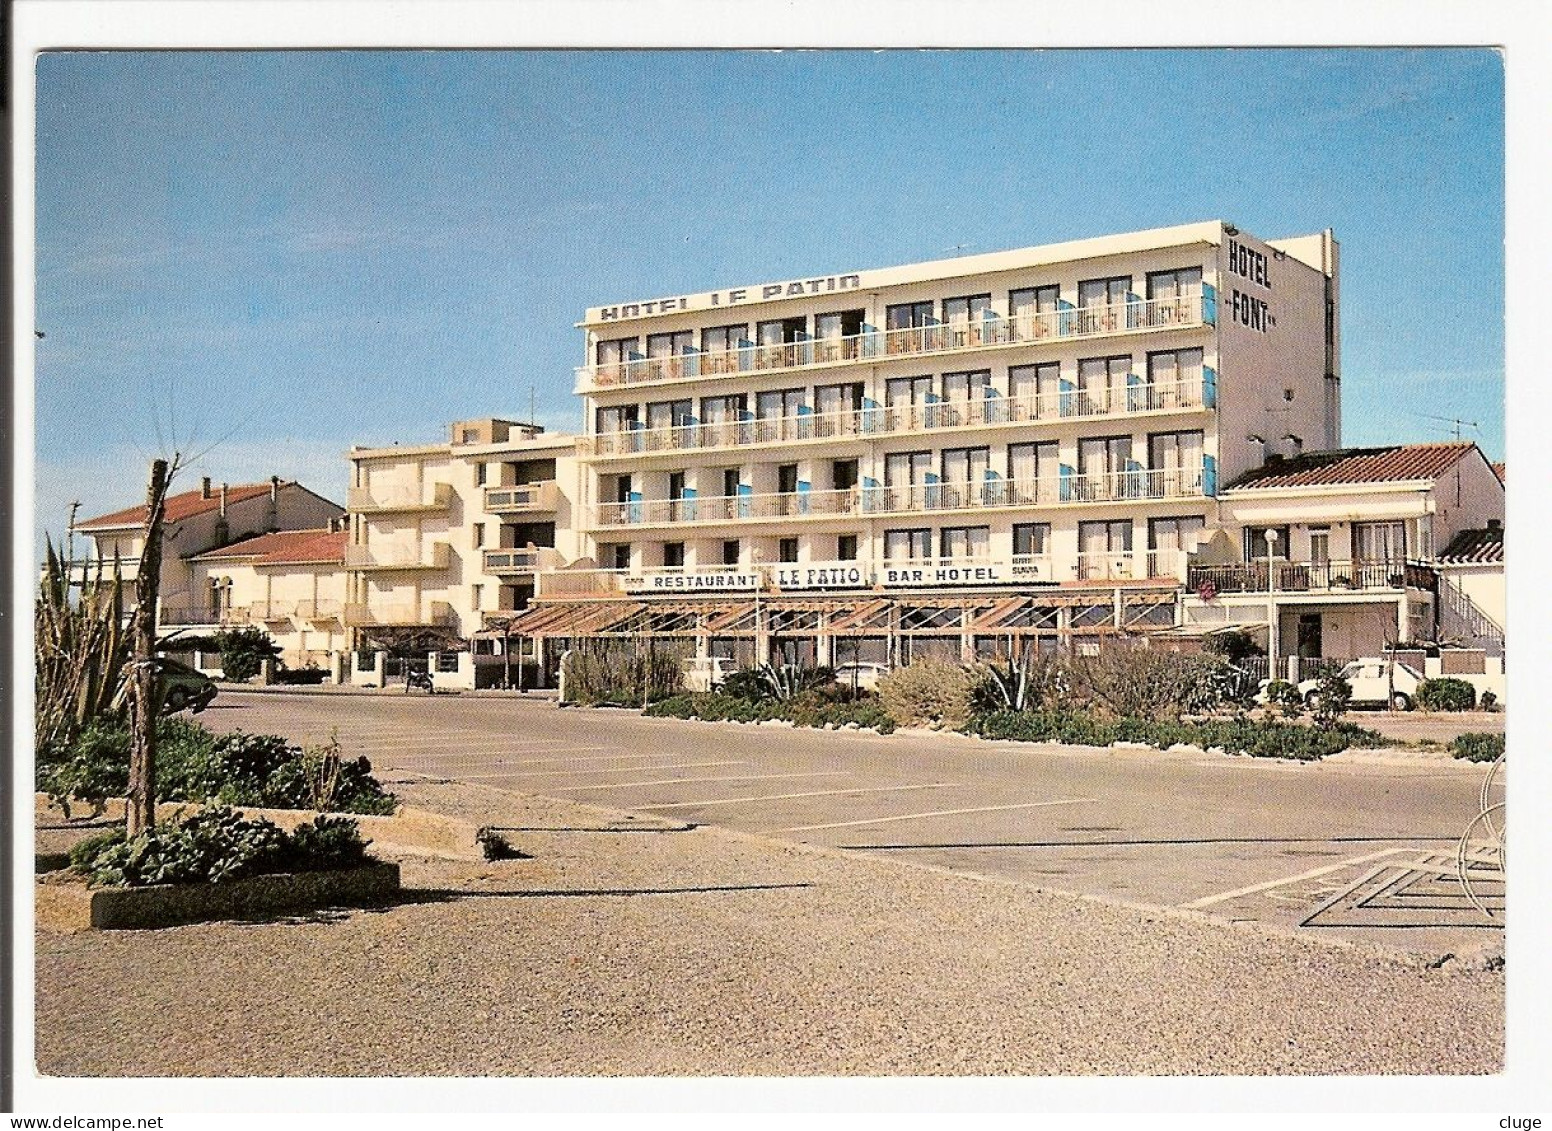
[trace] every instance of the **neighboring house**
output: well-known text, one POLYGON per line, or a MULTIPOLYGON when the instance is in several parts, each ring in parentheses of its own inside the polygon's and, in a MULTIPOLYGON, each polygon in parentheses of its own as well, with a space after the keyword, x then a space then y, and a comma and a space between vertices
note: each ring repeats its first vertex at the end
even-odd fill
POLYGON ((1217 529, 1193 555, 1186 579, 1181 631, 1208 633, 1234 627, 1254 632, 1274 657, 1339 658, 1377 655, 1389 645, 1439 642, 1468 644, 1501 654, 1503 480, 1473 443, 1430 443, 1312 453, 1290 459, 1274 459, 1229 483, 1218 501, 1217 529), (1480 564, 1475 573, 1497 573, 1497 583, 1473 578, 1468 589, 1457 575, 1474 572, 1460 558, 1468 532, 1491 525, 1497 533, 1497 561, 1480 564), (1478 607, 1478 597, 1497 610, 1497 617, 1478 607))
POLYGON ((205 594, 203 617, 196 622, 209 627, 256 626, 266 631, 282 649, 281 659, 288 667, 326 666, 332 654, 346 650, 343 615, 346 580, 344 560, 348 535, 342 519, 326 528, 265 533, 189 558, 193 590, 205 594))
MULTIPOLYGON (((202 480, 199 489, 168 495, 165 505, 159 592, 159 624, 163 627, 208 623, 208 595, 198 584, 189 560, 207 551, 267 532, 324 528, 344 514, 343 508, 299 484, 275 478, 266 483, 213 486, 209 477, 202 480)), ((91 551, 76 560, 77 570, 83 561, 100 561, 109 567, 116 557, 127 581, 137 577, 143 548, 144 503, 73 524, 72 533, 91 538, 91 551)))
POLYGON ((1503 526, 1498 520, 1488 519, 1486 528, 1458 531, 1433 564, 1440 578, 1440 639, 1470 647, 1480 647, 1499 655, 1503 646, 1507 612, 1503 526))
POLYGON ((576 557, 573 504, 576 487, 575 437, 546 434, 537 426, 489 418, 453 423, 448 444, 352 449, 348 505, 351 536, 345 551, 348 580, 344 617, 355 648, 454 645, 470 638, 489 622, 510 619, 529 604, 539 568, 557 568, 576 557))

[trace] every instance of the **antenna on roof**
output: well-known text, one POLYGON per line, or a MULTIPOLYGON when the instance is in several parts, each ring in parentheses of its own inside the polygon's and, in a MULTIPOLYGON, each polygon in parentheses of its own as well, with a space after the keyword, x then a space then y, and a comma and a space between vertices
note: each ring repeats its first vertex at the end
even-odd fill
POLYGON ((1456 442, 1460 442, 1462 438, 1461 430, 1463 426, 1476 429, 1481 426, 1476 422, 1453 417, 1446 417, 1427 414, 1414 413, 1413 415, 1425 419, 1433 420, 1453 425, 1453 437, 1456 442))
POLYGON ((956 256, 960 256, 973 245, 960 243, 941 250, 947 252, 951 252, 956 256))

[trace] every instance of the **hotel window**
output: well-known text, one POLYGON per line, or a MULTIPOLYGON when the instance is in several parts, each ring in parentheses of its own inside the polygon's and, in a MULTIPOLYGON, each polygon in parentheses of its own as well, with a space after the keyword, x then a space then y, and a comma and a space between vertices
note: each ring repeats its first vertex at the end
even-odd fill
POLYGON ((864 387, 860 382, 816 387, 814 391, 816 420, 814 426, 816 435, 840 435, 851 434, 857 430, 857 424, 848 415, 862 410, 864 387))
POLYGON ((693 349, 694 332, 689 330, 674 332, 648 335, 646 340, 647 346, 646 353, 649 358, 659 358, 683 355, 693 349))
POLYGON ((932 533, 930 529, 912 529, 910 530, 890 530, 885 532, 884 541, 885 561, 923 560, 931 558, 931 549, 932 533))
POLYGON ((1037 314, 1055 313, 1059 307, 1059 288, 1053 285, 1034 288, 1027 288, 1009 291, 1009 314, 1013 319, 1037 314))
POLYGON ((984 317, 991 309, 991 294, 946 298, 943 303, 943 320, 949 328, 949 337, 947 343, 950 347, 978 344, 984 317))
POLYGON ((595 414, 595 430, 597 434, 606 435, 629 431, 639 418, 639 410, 637 405, 599 407, 595 414))
POLYGON ((856 486, 859 481, 859 461, 855 459, 831 460, 831 487, 836 490, 848 490, 856 486))
POLYGON ((722 565, 735 566, 739 564, 741 549, 740 541, 736 539, 722 541, 721 555, 722 565))
POLYGON ((486 485, 488 472, 486 463, 478 461, 475 465, 477 487, 486 485))
POLYGON ((893 378, 886 381, 886 407, 890 409, 890 427, 913 429, 925 427, 930 423, 927 409, 928 399, 933 393, 933 378, 928 376, 905 378, 893 378))
POLYGON ((1285 526, 1271 528, 1259 526, 1245 527, 1243 534, 1243 541, 1246 562, 1265 561, 1269 556, 1281 559, 1288 559, 1290 555, 1290 544, 1289 527, 1285 526), (1269 545, 1266 536, 1269 529, 1275 531, 1277 538, 1269 545))
POLYGON ((927 328, 934 320, 935 303, 931 301, 891 305, 886 308, 886 352, 891 354, 920 352, 933 343, 927 328))
POLYGON ((605 559, 610 562, 613 569, 618 570, 628 570, 631 566, 631 545, 627 544, 616 544, 610 547, 605 547, 606 552, 605 559))
POLYGON ((798 438, 798 413, 806 405, 806 390, 796 389, 759 392, 756 396, 756 418, 759 423, 756 432, 757 441, 789 440, 798 438))
POLYGON ((929 451, 890 453, 885 457, 885 485, 892 487, 912 487, 924 484, 927 476, 931 473, 933 464, 933 453, 929 451))
POLYGON ((1008 451, 1009 502, 1036 503, 1056 501, 1060 462, 1058 444, 1052 441, 1036 443, 1009 444, 1008 451))
POLYGON ((682 568, 685 563, 685 542, 668 542, 663 544, 662 550, 663 566, 671 568, 682 568))
POLYGON ((984 485, 989 467, 990 448, 985 447, 961 449, 945 449, 942 453, 942 481, 947 489, 954 489, 955 499, 945 501, 945 506, 970 505, 978 495, 978 490, 984 485), (968 492, 961 495, 963 488, 969 488, 968 492))
POLYGON ((597 342, 595 349, 595 363, 598 369, 612 375, 617 375, 622 364, 627 361, 629 354, 637 349, 638 339, 633 337, 597 342))
POLYGON ((1204 437, 1200 431, 1151 434, 1148 439, 1149 451, 1149 495, 1156 497, 1177 497, 1184 494, 1193 494, 1200 491, 1204 437))
POLYGON ((1198 309, 1195 302, 1202 290, 1203 273, 1201 267, 1190 267, 1161 272, 1152 272, 1147 275, 1147 297, 1150 301, 1148 325, 1161 325, 1197 319, 1198 309))
POLYGON ((701 399, 701 424, 707 430, 702 441, 709 445, 722 445, 746 442, 746 437, 740 434, 746 431, 736 427, 747 408, 747 400, 743 394, 729 396, 707 397, 701 399))
POLYGON ((1101 501, 1113 498, 1128 497, 1129 480, 1133 477, 1123 475, 1132 461, 1133 442, 1131 436, 1080 439, 1078 452, 1081 483, 1077 485, 1076 495, 1082 501, 1101 501))
POLYGON ((857 561, 859 541, 858 536, 854 534, 837 535, 836 544, 836 561, 857 561))
POLYGON ((703 373, 735 372, 738 368, 738 351, 740 340, 748 340, 748 325, 744 324, 704 329, 701 333, 701 349, 707 356, 703 357, 701 367, 703 373))
POLYGON ((862 333, 866 312, 860 309, 820 314, 815 316, 816 361, 831 361, 856 358, 858 354, 858 336, 862 333))
POLYGON ((1149 549, 1157 555, 1150 565, 1149 576, 1166 576, 1179 573, 1179 558, 1197 550, 1204 528, 1204 520, 1200 515, 1149 519, 1148 528, 1149 549))
POLYGON ((1132 524, 1130 520, 1080 522, 1079 527, 1079 547, 1080 555, 1130 552, 1132 548, 1132 524))
POLYGON ((1078 364, 1078 406, 1075 411, 1079 415, 1099 414, 1121 411, 1127 408, 1127 380, 1131 372, 1132 358, 1128 355, 1101 358, 1081 359, 1078 364))
POLYGON ((937 422, 941 425, 970 422, 979 422, 986 403, 986 390, 992 387, 991 371, 984 371, 945 373, 942 378, 943 398, 950 406, 947 419, 937 422))
POLYGON ((957 562, 962 559, 985 559, 989 551, 990 527, 947 527, 942 529, 940 537, 941 557, 957 562))
POLYGON ((777 469, 778 479, 778 493, 785 494, 792 494, 797 491, 798 479, 798 464, 780 464, 777 469))
POLYGON ((1309 532, 1310 556, 1311 563, 1320 566, 1326 566, 1330 560, 1330 532, 1328 527, 1310 527, 1309 532))
POLYGON ((1125 320, 1120 309, 1125 302, 1131 287, 1131 278, 1126 276, 1082 281, 1078 285, 1079 331, 1085 333, 1107 332, 1125 328, 1125 320))
POLYGON ((793 345, 805 333, 807 325, 805 317, 796 317, 758 322, 756 339, 760 366, 767 368, 785 367, 799 364, 803 360, 793 345))
POLYGON ((799 540, 795 537, 784 537, 779 539, 778 546, 778 560, 782 563, 796 563, 798 559, 799 540))
POLYGON ((670 502, 670 513, 671 521, 679 521, 685 517, 683 503, 685 499, 685 493, 687 488, 686 475, 685 471, 671 471, 668 476, 668 498, 670 502))
POLYGON ((1013 525, 1013 551, 1016 556, 1044 556, 1050 553, 1051 527, 1049 523, 1027 523, 1013 525))
POLYGON ((1354 558, 1362 562, 1399 564, 1405 561, 1405 524, 1401 522, 1369 522, 1365 523, 1354 523, 1352 529, 1354 558))
POLYGON ((741 468, 734 467, 723 469, 722 474, 722 480, 723 496, 731 498, 737 496, 741 480, 741 468))
POLYGON ((687 399, 674 401, 650 403, 646 407, 646 427, 652 431, 660 431, 687 425, 693 416, 693 402, 687 399))
POLYGON ((1173 351, 1150 352, 1147 356, 1148 396, 1147 408, 1156 409, 1202 403, 1203 351, 1200 347, 1173 351))
POLYGON ((1059 410, 1060 364, 1052 362, 1038 365, 1011 367, 1009 371, 1009 397, 1013 400, 1012 419, 1027 420, 1055 414, 1059 410))

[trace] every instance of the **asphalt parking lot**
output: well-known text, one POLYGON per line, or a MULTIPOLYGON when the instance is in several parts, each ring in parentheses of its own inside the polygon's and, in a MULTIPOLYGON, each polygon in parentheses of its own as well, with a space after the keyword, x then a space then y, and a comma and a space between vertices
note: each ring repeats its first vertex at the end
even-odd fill
POLYGON ((1003 876, 1059 890, 1208 913, 1429 953, 1468 953, 1501 938, 1502 885, 1477 884, 1477 900, 1501 913, 1491 921, 1467 900, 1453 872, 1457 842, 1478 810, 1484 767, 1399 752, 1298 764, 1201 754, 984 742, 955 735, 904 733, 892 736, 644 718, 630 711, 566 709, 535 699, 379 694, 296 695, 226 690, 202 719, 213 728, 280 733, 301 744, 320 742, 334 729, 349 755, 365 754, 385 779, 406 775, 461 780, 857 851, 963 872, 1003 876))

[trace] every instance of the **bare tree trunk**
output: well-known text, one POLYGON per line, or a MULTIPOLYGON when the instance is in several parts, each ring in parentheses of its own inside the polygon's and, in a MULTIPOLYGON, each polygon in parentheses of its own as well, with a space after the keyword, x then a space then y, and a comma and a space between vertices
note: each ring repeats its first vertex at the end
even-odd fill
POLYGON ((152 461, 148 488, 144 546, 136 580, 136 608, 133 620, 131 695, 132 717, 128 794, 126 801, 127 834, 132 837, 155 823, 155 769, 157 712, 156 673, 154 665, 156 613, 162 545, 162 528, 169 475, 167 460, 152 461))

